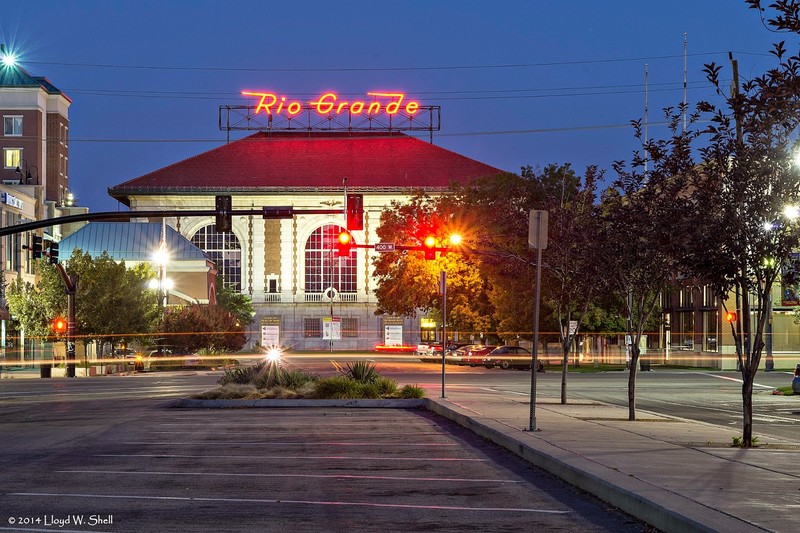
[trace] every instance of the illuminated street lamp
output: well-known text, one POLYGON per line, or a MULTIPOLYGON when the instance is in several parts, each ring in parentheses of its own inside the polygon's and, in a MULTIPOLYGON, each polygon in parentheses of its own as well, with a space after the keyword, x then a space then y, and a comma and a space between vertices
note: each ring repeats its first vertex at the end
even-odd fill
POLYGON ((4 44, 0 44, 0 60, 4 66, 9 68, 15 66, 17 62, 16 55, 9 51, 7 51, 4 44))

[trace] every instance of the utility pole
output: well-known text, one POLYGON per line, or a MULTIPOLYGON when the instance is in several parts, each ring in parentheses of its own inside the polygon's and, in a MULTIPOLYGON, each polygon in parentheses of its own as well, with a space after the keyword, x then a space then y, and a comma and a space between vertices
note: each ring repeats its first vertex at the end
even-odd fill
POLYGON ((76 315, 75 308, 76 286, 76 280, 68 274, 61 263, 57 263, 56 266, 60 274, 65 285, 65 292, 67 296, 67 304, 68 308, 66 341, 67 343, 67 372, 66 377, 75 377, 75 331, 76 315))

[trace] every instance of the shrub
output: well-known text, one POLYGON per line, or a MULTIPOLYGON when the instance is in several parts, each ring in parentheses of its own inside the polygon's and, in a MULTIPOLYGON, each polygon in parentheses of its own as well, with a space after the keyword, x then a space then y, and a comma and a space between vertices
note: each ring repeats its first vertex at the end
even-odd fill
POLYGON ((362 383, 354 380, 346 376, 334 376, 332 377, 323 378, 316 382, 313 394, 315 398, 322 399, 379 399, 380 395, 378 388, 374 383, 362 383))
POLYGON ((298 369, 293 369, 291 370, 282 370, 277 377, 278 384, 282 387, 290 389, 301 390, 306 384, 312 384, 320 378, 317 376, 298 369))
POLYGON ((405 384, 400 391, 400 398, 407 399, 417 399, 422 398, 426 395, 424 389, 416 385, 405 384))
POLYGON ((376 369, 375 364, 364 361, 358 361, 356 362, 349 362, 342 371, 343 374, 351 379, 361 383, 373 383, 380 377, 376 369))
POLYGON ((222 385, 231 384, 246 384, 251 383, 256 376, 261 373, 266 364, 262 362, 255 365, 242 367, 238 367, 231 369, 226 369, 222 377, 218 380, 218 384, 222 385))
POLYGON ((398 389, 398 386, 396 381, 390 378, 379 376, 374 383, 376 386, 380 396, 385 397, 392 396, 396 394, 398 389))

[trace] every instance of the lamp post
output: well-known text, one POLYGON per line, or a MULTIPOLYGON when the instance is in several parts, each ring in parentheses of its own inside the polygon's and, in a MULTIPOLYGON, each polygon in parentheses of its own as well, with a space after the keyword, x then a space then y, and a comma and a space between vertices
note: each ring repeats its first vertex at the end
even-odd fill
POLYGON ((38 185, 38 167, 34 165, 30 166, 25 158, 20 160, 20 166, 16 166, 15 173, 20 174, 22 180, 24 180, 25 184, 30 184, 30 183, 34 176, 31 173, 31 169, 35 169, 36 184, 38 185), (21 169, 21 165, 24 165, 24 173, 22 167, 21 169))

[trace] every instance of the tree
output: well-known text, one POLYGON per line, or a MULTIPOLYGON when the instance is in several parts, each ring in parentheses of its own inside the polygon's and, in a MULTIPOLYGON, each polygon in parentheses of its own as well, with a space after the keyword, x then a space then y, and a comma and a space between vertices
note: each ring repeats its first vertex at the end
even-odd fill
MULTIPOLYGON (((667 139, 657 140, 643 139, 641 121, 633 122, 636 138, 642 143, 643 149, 635 152, 630 165, 623 161, 616 161, 613 166, 618 176, 603 196, 602 206, 603 234, 600 240, 605 244, 598 255, 610 287, 623 306, 623 313, 626 319, 626 337, 630 358, 628 385, 629 420, 636 420, 635 396, 637 371, 639 366, 640 344, 647 323, 659 306, 662 293, 668 289, 677 265, 676 254, 677 243, 686 237, 675 232, 675 224, 681 213, 685 213, 687 175, 693 171, 689 148, 697 133, 680 130, 682 115, 679 110, 665 109, 672 136, 667 139)), ((692 124, 698 118, 693 115, 692 124)))
POLYGON ((551 164, 536 172, 530 167, 524 167, 519 175, 507 174, 477 181, 456 189, 455 197, 467 225, 472 230, 467 232, 473 251, 480 260, 480 268, 491 284, 490 298, 495 307, 495 316, 509 338, 531 330, 535 281, 535 254, 528 245, 529 213, 533 209, 549 212, 548 244, 543 259, 544 277, 542 281, 543 301, 552 324, 559 332, 563 356, 561 400, 566 404, 566 371, 569 348, 578 332, 567 327, 571 321, 581 322, 600 285, 593 249, 597 246, 596 195, 596 182, 600 176, 595 167, 588 168, 584 177, 577 176, 569 164, 551 164))
MULTIPOLYGON (((486 281, 474 263, 458 250, 444 255, 440 255, 434 260, 426 260, 422 251, 399 251, 379 254, 374 261, 377 286, 375 293, 378 299, 376 314, 391 314, 413 316, 418 312, 429 313, 435 317, 441 318, 441 298, 439 292, 440 271, 447 272, 448 293, 448 324, 452 329, 462 331, 493 331, 497 325, 492 318, 493 310, 486 296, 488 290, 486 281)), ((406 203, 393 202, 381 214, 381 222, 377 230, 378 238, 382 241, 415 246, 421 245, 428 235, 434 236, 438 246, 448 246, 450 234, 462 232, 462 227, 455 215, 452 206, 446 198, 433 198, 420 193, 406 203)))
POLYGON ((240 350, 246 342, 244 329, 235 316, 221 307, 202 304, 191 305, 168 309, 165 314, 162 326, 163 333, 170 336, 171 344, 183 347, 192 352, 203 349, 215 353, 231 353, 240 350))
MULTIPOLYGON (((752 447, 753 385, 761 360, 772 290, 789 258, 789 254, 798 247, 798 226, 784 217, 784 208, 800 203, 800 173, 792 163, 797 131, 800 124, 800 57, 796 54, 790 55, 782 42, 774 44, 772 52, 777 63, 769 71, 744 83, 740 91, 734 62, 734 85, 727 93, 720 78, 722 67, 712 63, 705 66, 705 73, 724 100, 720 107, 704 103, 699 108, 709 117, 710 125, 705 131, 708 141, 700 150, 702 163, 690 184, 693 192, 684 229, 690 232, 682 262, 683 270, 706 281, 723 301, 724 308, 735 311, 736 317, 730 324, 742 381, 743 417, 743 446, 752 447)), ((768 7, 775 16, 765 22, 779 32, 800 33, 800 18, 795 1, 777 0, 768 7)), ((765 13, 759 0, 745 0, 751 7, 765 13)))
MULTIPOLYGON (((94 340, 101 343, 108 342, 113 346, 123 340, 129 340, 140 335, 151 333, 160 316, 156 291, 147 288, 147 282, 156 275, 148 264, 142 263, 128 269, 124 261, 118 263, 105 252, 96 258, 79 250, 74 250, 66 264, 66 272, 77 281, 76 306, 76 335, 84 340, 84 344, 94 340)), ((63 295, 63 285, 55 266, 48 265, 46 274, 47 278, 58 277, 63 295)))
POLYGON ((234 289, 231 285, 225 284, 222 276, 216 276, 216 301, 218 306, 227 311, 235 317, 238 324, 245 328, 249 327, 253 322, 255 314, 252 299, 248 296, 234 289))

